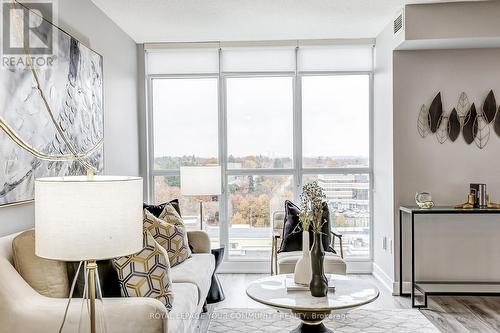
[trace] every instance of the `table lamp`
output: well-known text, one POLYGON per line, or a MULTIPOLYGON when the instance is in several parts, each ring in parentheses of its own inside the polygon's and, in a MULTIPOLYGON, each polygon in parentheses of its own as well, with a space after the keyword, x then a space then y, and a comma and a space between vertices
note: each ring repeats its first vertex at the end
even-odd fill
MULTIPOLYGON (((181 194, 184 196, 216 196, 222 194, 221 183, 221 166, 191 166, 189 167, 181 167, 180 172, 181 194)), ((203 201, 199 199, 200 211, 200 229, 203 229, 203 201)))
POLYGON ((96 333, 95 301, 96 297, 95 282, 97 278, 97 267, 96 260, 104 260, 128 255, 139 252, 142 248, 143 244, 142 208, 143 198, 142 178, 136 177, 106 176, 71 176, 61 177, 39 178, 35 180, 35 251, 37 256, 44 258, 63 261, 86 261, 87 276, 86 283, 87 296, 90 303, 90 333, 96 333))

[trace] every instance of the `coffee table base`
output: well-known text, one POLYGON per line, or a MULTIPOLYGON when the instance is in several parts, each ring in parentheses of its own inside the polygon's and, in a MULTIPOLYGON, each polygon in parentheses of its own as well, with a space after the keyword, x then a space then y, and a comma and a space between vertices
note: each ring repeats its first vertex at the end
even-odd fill
POLYGON ((320 312, 310 312, 292 311, 295 315, 297 317, 301 320, 301 324, 295 329, 290 332, 295 333, 334 333, 329 329, 322 323, 324 319, 328 317, 330 311, 320 312))
POLYGON ((333 331, 329 329, 322 323, 315 325, 310 325, 305 323, 301 323, 298 327, 291 331, 291 333, 333 333, 333 331))

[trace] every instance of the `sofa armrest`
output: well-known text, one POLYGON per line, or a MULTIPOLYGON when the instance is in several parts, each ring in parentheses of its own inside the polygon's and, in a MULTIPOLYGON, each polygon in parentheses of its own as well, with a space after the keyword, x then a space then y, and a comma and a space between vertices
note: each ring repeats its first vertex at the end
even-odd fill
MULTIPOLYGON (((107 298, 103 300, 104 319, 108 333, 134 333, 138 332, 153 333, 167 333, 167 314, 166 309, 161 302, 150 298, 107 298)), ((43 332, 58 332, 63 319, 65 308, 67 304, 67 299, 62 299, 43 297, 23 300, 13 309, 7 310, 9 314, 8 323, 4 321, 2 325, 7 324, 7 331, 20 333, 43 332)), ((69 308, 63 332, 78 332, 82 303, 82 299, 73 299, 69 308)), ((97 313, 99 319, 99 309, 97 313)))
MULTIPOLYGON (((68 299, 60 298, 51 298, 40 295, 27 284, 5 257, 0 257, 0 320, 2 331, 21 333, 44 332, 58 332, 62 322, 68 299)), ((103 304, 105 321, 108 333, 134 333, 138 332, 157 333, 168 333, 168 316, 166 308, 160 301, 150 298, 105 298, 103 304)), ((63 332, 78 332, 81 311, 82 299, 76 298, 71 301, 63 332)))
POLYGON ((194 230, 192 231, 188 231, 188 241, 190 246, 191 246, 193 253, 211 253, 211 245, 210 240, 208 234, 204 231, 198 230, 194 230))

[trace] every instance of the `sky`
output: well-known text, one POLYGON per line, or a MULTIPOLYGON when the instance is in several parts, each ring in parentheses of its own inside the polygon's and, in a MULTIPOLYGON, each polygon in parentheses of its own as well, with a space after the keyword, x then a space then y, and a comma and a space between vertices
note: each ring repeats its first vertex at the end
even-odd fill
MULTIPOLYGON (((366 74, 355 76, 316 76, 302 77, 303 157, 327 156, 368 156, 369 148, 369 78, 366 74)), ((293 77, 261 78, 228 78, 226 86, 227 103, 228 153, 234 156, 265 155, 272 157, 292 157, 293 147, 293 77)), ((155 146, 155 156, 171 156, 194 155, 202 157, 213 157, 218 155, 218 115, 217 78, 206 78, 202 79, 153 79, 153 107, 155 146)))

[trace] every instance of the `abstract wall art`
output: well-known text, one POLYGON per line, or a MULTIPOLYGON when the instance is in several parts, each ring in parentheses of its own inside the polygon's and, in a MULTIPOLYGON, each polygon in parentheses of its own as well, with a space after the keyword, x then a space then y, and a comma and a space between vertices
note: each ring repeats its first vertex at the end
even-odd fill
POLYGON ((489 142, 491 132, 490 125, 499 137, 500 135, 500 106, 497 110, 497 104, 493 90, 490 90, 480 108, 476 106, 475 102, 471 104, 465 91, 459 95, 457 105, 452 107, 448 113, 443 107, 440 92, 435 96, 429 108, 424 104, 420 106, 417 119, 417 130, 420 136, 424 139, 430 133, 435 134, 437 141, 442 144, 448 140, 454 143, 461 134, 466 144, 470 144, 474 143, 479 149, 483 149, 489 142))
POLYGON ((34 180, 39 177, 52 176, 83 175, 88 171, 99 172, 103 170, 103 138, 104 134, 103 121, 103 77, 102 56, 87 47, 65 32, 50 24, 54 30, 53 37, 54 49, 52 65, 39 68, 25 63, 14 66, 0 68, 0 206, 32 200, 34 196, 34 180))

